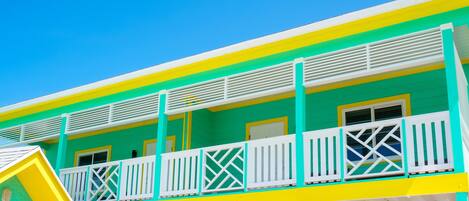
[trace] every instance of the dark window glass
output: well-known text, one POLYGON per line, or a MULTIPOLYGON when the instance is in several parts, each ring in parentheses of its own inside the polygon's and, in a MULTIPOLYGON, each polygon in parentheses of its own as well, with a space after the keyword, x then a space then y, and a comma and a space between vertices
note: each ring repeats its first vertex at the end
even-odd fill
POLYGON ((395 105, 397 106, 392 106, 383 108, 375 109, 375 121, 385 120, 388 119, 398 118, 402 117, 402 106, 400 105, 395 105))
POLYGON ((345 115, 346 125, 351 125, 363 123, 371 122, 371 109, 369 108, 367 109, 358 110, 346 112, 345 115))
POLYGON ((103 163, 107 161, 107 152, 98 152, 100 153, 95 153, 94 156, 93 164, 103 163))
POLYGON ((78 162, 78 166, 80 166, 91 165, 92 163, 92 156, 91 154, 89 155, 83 155, 79 157, 78 162))

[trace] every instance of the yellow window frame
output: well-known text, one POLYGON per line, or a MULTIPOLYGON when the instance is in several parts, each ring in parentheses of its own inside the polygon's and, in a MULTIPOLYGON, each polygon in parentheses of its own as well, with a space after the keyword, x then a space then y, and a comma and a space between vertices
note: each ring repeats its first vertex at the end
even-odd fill
POLYGON ((337 109, 338 125, 339 127, 344 126, 344 123, 345 111, 353 109, 358 109, 362 107, 365 108, 374 106, 379 105, 389 104, 397 102, 402 102, 404 114, 404 116, 411 116, 411 111, 410 94, 402 94, 400 95, 393 96, 359 102, 348 104, 338 106, 337 109))
MULTIPOLYGON (((158 141, 155 139, 147 139, 149 140, 144 140, 143 145, 143 149, 142 156, 145 156, 146 150, 147 145, 151 143, 155 143, 158 141)), ((176 141, 176 136, 174 135, 169 135, 171 136, 167 136, 166 139, 168 141, 172 141, 172 148, 171 152, 174 152, 175 151, 176 141)))
POLYGON ((264 120, 251 122, 246 123, 245 128, 246 128, 245 137, 246 141, 248 141, 249 140, 251 135, 250 131, 251 127, 257 126, 265 124, 275 123, 279 122, 284 123, 284 135, 287 135, 288 133, 288 116, 283 116, 281 117, 264 120))
POLYGON ((78 160, 79 156, 87 154, 91 154, 91 153, 103 151, 107 151, 107 157, 106 162, 109 162, 111 158, 112 150, 112 145, 108 145, 104 146, 98 147, 93 148, 76 151, 74 157, 74 166, 78 166, 78 160))

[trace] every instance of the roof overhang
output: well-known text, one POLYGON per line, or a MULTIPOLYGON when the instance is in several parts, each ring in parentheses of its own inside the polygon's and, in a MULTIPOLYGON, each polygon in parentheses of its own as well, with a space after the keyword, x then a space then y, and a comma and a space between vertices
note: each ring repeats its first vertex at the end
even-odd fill
POLYGON ((35 113, 105 96, 137 88, 215 69, 234 64, 259 58, 331 40, 377 29, 392 25, 465 7, 469 5, 469 1, 463 0, 398 0, 365 9, 285 31, 225 47, 193 56, 169 62, 101 81, 37 98, 0 108, 0 122, 35 113))

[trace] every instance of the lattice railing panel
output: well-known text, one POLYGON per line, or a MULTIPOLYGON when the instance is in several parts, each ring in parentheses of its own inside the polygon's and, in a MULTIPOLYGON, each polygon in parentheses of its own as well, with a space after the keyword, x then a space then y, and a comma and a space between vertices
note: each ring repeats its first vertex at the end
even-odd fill
POLYGON ((110 201, 117 200, 117 194, 119 182, 119 177, 120 167, 119 162, 111 162, 107 163, 95 165, 90 166, 90 173, 89 178, 87 201, 110 201))
POLYGON ((388 120, 343 127, 345 142, 345 162, 345 178, 348 179, 361 178, 399 174, 403 173, 403 163, 401 127, 401 119, 394 119, 388 120))
POLYGON ((237 143, 233 144, 230 144, 206 148, 203 149, 203 167, 202 172, 203 181, 202 192, 216 192, 236 190, 244 188, 244 173, 245 175, 244 166, 245 161, 244 154, 245 149, 244 147, 244 143, 237 143))

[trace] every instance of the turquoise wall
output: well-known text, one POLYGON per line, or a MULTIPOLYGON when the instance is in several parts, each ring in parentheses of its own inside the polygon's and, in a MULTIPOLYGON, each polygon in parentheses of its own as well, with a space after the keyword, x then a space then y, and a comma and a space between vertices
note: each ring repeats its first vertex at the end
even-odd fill
POLYGON ((11 194, 11 201, 30 201, 32 200, 17 177, 15 176, 2 183, 0 183, 0 197, 3 196, 3 191, 6 189, 10 189, 12 193, 11 194))

